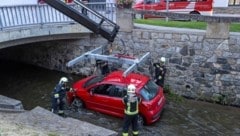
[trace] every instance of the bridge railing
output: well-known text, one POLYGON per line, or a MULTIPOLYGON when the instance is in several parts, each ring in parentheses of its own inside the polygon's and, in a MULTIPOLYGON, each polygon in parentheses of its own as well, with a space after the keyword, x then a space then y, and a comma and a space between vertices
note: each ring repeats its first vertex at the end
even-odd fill
MULTIPOLYGON (((0 30, 16 28, 29 26, 34 25, 40 25, 58 23, 72 23, 76 22, 74 21, 50 6, 46 4, 40 4, 38 5, 30 5, 12 6, 0 7, 0 30)), ((114 3, 109 3, 108 2, 107 7, 110 7, 111 11, 108 11, 108 8, 106 8, 106 4, 105 2, 97 2, 93 3, 88 3, 88 6, 93 9, 104 15, 106 17, 114 22, 116 22, 116 18, 115 5, 114 3)), ((75 6, 73 3, 71 6, 75 6)))

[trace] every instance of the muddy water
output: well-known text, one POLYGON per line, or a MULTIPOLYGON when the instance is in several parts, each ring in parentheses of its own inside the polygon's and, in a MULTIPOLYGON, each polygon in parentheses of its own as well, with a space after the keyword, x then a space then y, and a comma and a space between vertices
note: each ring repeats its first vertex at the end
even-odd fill
MULTIPOLYGON (((236 136, 240 135, 240 108, 226 106, 190 100, 184 100, 180 102, 169 100, 168 101, 161 118, 158 122, 149 126, 144 126, 140 131, 140 136, 210 136, 236 136)), ((25 109, 30 110, 36 106, 40 106, 50 110, 50 94, 55 85, 62 76, 66 76, 72 79, 71 83, 75 81, 81 77, 37 67, 29 65, 26 65, 19 63, 4 61, 0 60, 0 94, 8 96, 22 101, 25 109)), ((79 119, 117 131, 121 133, 122 119, 109 116, 99 113, 87 110, 83 110, 77 114, 70 111, 66 112, 70 115, 79 119)))

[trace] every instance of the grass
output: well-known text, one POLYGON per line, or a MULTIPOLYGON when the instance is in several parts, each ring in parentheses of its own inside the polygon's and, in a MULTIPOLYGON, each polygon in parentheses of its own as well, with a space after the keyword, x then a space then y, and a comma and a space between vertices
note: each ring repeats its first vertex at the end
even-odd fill
POLYGON ((170 100, 175 102, 180 103, 184 102, 184 98, 183 97, 179 95, 174 93, 170 86, 171 85, 164 85, 164 90, 163 88, 166 98, 167 96, 167 100, 170 100))
MULTIPOLYGON (((189 21, 174 21, 170 20, 167 22, 163 19, 135 19, 134 22, 137 23, 142 24, 146 24, 158 26, 175 27, 180 28, 184 28, 197 29, 206 30, 207 24, 206 22, 189 21)), ((240 32, 240 23, 231 23, 230 28, 230 32, 240 32)))

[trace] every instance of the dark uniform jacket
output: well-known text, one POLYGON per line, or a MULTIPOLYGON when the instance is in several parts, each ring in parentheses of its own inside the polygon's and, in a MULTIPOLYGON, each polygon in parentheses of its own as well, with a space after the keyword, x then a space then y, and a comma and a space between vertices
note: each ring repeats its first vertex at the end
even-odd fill
POLYGON ((160 65, 160 63, 155 63, 153 64, 155 68, 155 78, 156 82, 159 86, 163 87, 164 83, 164 80, 167 69, 166 68, 164 65, 160 65))
POLYGON ((140 98, 135 95, 126 95, 125 97, 124 95, 123 102, 125 104, 125 108, 124 110, 125 114, 129 115, 133 115, 138 114, 139 110, 138 106, 140 101, 140 98))
MULTIPOLYGON (((54 96, 56 95, 57 96, 56 94, 58 94, 58 96, 59 96, 58 99, 62 100, 64 98, 67 91, 67 87, 65 87, 65 85, 61 83, 59 83, 59 85, 58 83, 54 89, 53 94, 54 92, 54 96)), ((58 97, 56 97, 53 98, 57 98, 58 97)))

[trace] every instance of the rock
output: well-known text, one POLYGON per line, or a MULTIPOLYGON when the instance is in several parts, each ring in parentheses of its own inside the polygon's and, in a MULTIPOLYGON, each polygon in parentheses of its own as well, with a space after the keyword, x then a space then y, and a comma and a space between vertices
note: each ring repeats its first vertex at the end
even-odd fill
POLYGON ((7 96, 0 95, 0 111, 24 111, 23 106, 21 102, 21 101, 13 99, 14 98, 5 97, 7 96))

